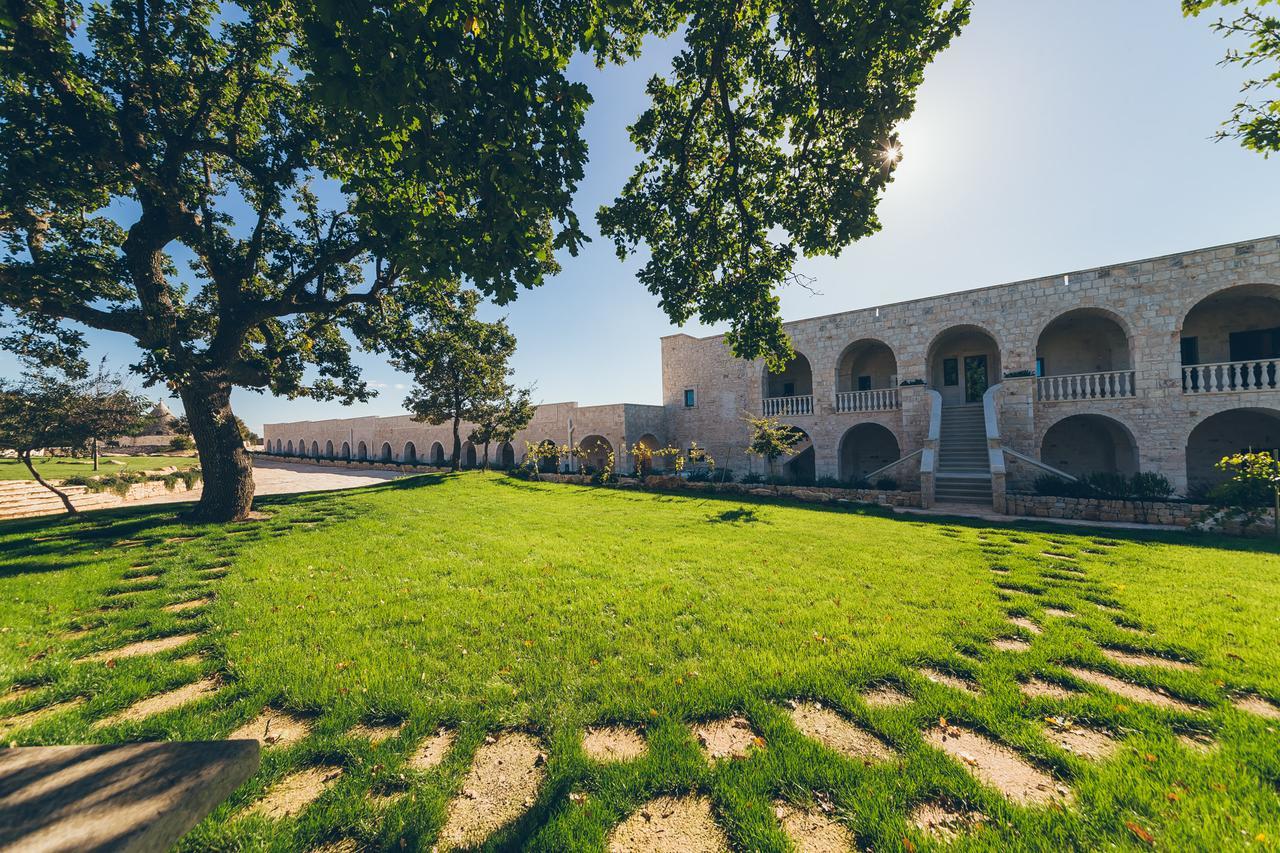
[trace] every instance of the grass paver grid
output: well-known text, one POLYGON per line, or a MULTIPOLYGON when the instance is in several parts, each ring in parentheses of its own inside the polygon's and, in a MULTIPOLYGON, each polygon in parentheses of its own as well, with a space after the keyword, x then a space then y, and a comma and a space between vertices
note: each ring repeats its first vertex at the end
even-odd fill
POLYGON ((929 844, 918 815, 943 807, 982 818, 941 821, 962 845, 978 848, 1144 846, 1147 833, 1163 847, 1259 848, 1280 836, 1280 741, 1274 721, 1230 704, 1238 696, 1280 697, 1271 651, 1280 640, 1272 603, 1280 593, 1280 563, 1271 544, 1165 534, 1126 539, 893 518, 868 512, 584 489, 475 475, 418 478, 352 492, 264 500, 270 519, 254 525, 196 528, 145 508, 105 512, 82 520, 0 525, 0 695, 19 690, 0 710, 4 740, 23 744, 151 738, 223 738, 269 711, 307 721, 304 733, 264 752, 262 770, 183 842, 185 849, 295 849, 333 843, 426 849, 435 843, 483 745, 504 732, 526 732, 545 750, 545 777, 526 809, 486 844, 548 850, 605 849, 621 824, 661 796, 703 797, 734 849, 787 850, 781 816, 822 807, 863 845, 885 851, 929 844), (1069 807, 1022 808, 925 740, 939 726, 959 726, 1007 749, 1072 792, 1069 807), (894 761, 868 764, 842 757, 796 730, 789 702, 814 700, 891 748, 894 761), (708 762, 692 727, 735 716, 749 723, 753 741, 745 757, 708 762), (584 729, 614 724, 644 731, 645 748, 626 761, 593 762, 582 750, 584 729), (216 683, 195 702, 117 724, 94 726, 142 702, 195 683, 216 683), (1071 669, 1096 672, 1188 702, 1159 708, 1074 677, 1071 669), (260 806, 265 796, 311 774, 326 784, 291 815, 260 806), (1062 748, 1062 728, 1118 733, 1115 749, 1104 759, 1062 748), (126 608, 97 611, 140 565, 153 575, 126 608), (179 647, 118 659, 110 651, 180 633, 197 636, 179 647), (1189 669, 1117 664, 1104 648, 1195 664, 1189 669), (1030 647, 1001 651, 992 641, 1015 635, 1010 618, 1042 627, 1021 635, 1030 647), (352 736, 377 721, 404 721, 393 737, 352 736), (969 680, 976 694, 931 681, 928 670, 969 680), (172 603, 213 597, 206 606, 172 613, 172 603), (1070 688, 1026 697, 1027 682, 1070 688), (724 511, 748 504, 752 511, 726 524, 724 511), (1067 581, 1060 560, 1044 552, 1073 555, 1067 581), (1140 635, 1122 630, 1121 619, 1149 630, 1140 635), (877 702, 887 684, 901 695, 877 702))

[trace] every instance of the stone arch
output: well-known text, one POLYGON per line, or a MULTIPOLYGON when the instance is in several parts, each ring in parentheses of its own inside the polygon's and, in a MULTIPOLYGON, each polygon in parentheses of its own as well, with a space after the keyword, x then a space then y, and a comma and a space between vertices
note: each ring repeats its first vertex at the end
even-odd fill
POLYGON ((341 447, 341 459, 349 461, 351 458, 351 451, 349 442, 343 440, 341 447))
POLYGON ((873 472, 901 458, 900 446, 896 435, 887 426, 873 421, 854 425, 845 432, 840 442, 839 471, 840 479, 847 482, 861 479, 873 472))
POLYGON ((1280 285, 1253 283, 1219 289, 1196 301, 1180 319, 1178 331, 1183 369, 1183 388, 1184 392, 1270 390, 1280 387, 1276 364, 1266 364, 1280 359, 1280 285), (1193 365, 1202 365, 1198 370, 1186 370, 1193 365), (1237 367, 1205 367, 1230 364, 1237 367))
POLYGON ((504 469, 510 469, 515 467, 516 461, 514 448, 510 442, 503 442, 498 449, 497 456, 499 466, 504 469))
MULTIPOLYGON (((763 397, 767 399, 801 397, 813 395, 813 375, 810 360, 797 349, 794 355, 781 371, 776 373, 765 367, 762 374, 763 397)), ((811 411, 801 413, 811 415, 811 411)))
POLYGON ((1037 335, 1036 354, 1045 376, 1079 374, 1127 370, 1134 368, 1133 337, 1129 324, 1123 317, 1105 308, 1089 306, 1076 308, 1059 314, 1043 326, 1037 335))
POLYGON ((1083 477, 1093 473, 1132 475, 1140 470, 1138 445, 1131 428, 1116 418, 1098 414, 1073 414, 1059 419, 1046 429, 1040 443, 1040 461, 1074 476, 1083 477))
POLYGON ((585 437, 578 445, 583 453, 580 459, 580 465, 586 472, 593 473, 603 470, 608 463, 608 455, 613 452, 613 444, 602 435, 592 434, 585 437))
POLYGON ((334 446, 332 440, 327 440, 325 447, 325 458, 331 459, 334 458, 334 446))
POLYGON ((462 451, 461 464, 463 468, 471 469, 477 467, 478 459, 476 446, 470 441, 465 441, 462 446, 462 451))
POLYGON ((837 393, 892 388, 897 385, 898 369, 895 351, 886 343, 876 338, 863 338, 850 343, 837 359, 835 380, 837 393))
POLYGON ((384 442, 381 448, 379 461, 386 463, 394 461, 392 448, 389 442, 384 442))
POLYGON ((1257 407, 1231 409, 1212 414, 1200 420, 1188 434, 1186 445, 1187 482, 1190 489, 1216 485, 1229 479, 1227 473, 1216 469, 1216 463, 1223 457, 1239 452, 1267 450, 1274 454, 1280 453, 1280 410, 1257 407))
MULTIPOLYGON (((547 456, 539 456, 538 461, 538 469, 540 473, 557 473, 558 460, 554 454, 547 456)), ((554 450, 557 445, 552 439, 547 438, 538 443, 538 447, 544 450, 554 450)))
POLYGON ((293 440, 289 439, 287 445, 287 451, 286 451, 288 455, 293 455, 294 451, 294 447, 293 440))
POLYGON ((431 445, 429 458, 432 465, 440 468, 446 464, 446 460, 444 448, 442 442, 436 441, 431 445))
POLYGON ((299 439, 297 446, 297 452, 299 457, 307 457, 307 445, 305 439, 299 439))
POLYGON ((782 476, 792 483, 801 484, 812 484, 816 479, 816 455, 813 443, 809 435, 804 430, 799 430, 803 438, 794 446, 792 455, 782 464, 782 476))
POLYGON ((662 445, 652 433, 646 433, 639 438, 633 446, 633 456, 635 455, 634 447, 645 448, 649 452, 640 456, 640 472, 641 476, 657 471, 665 470, 666 457, 652 457, 652 452, 662 449, 662 445))
POLYGON ((941 393, 944 405, 979 404, 986 388, 1000 382, 1002 377, 1001 348, 997 337, 985 328, 974 324, 959 324, 944 329, 933 338, 927 350, 928 385, 941 393))
POLYGON ((368 461, 368 447, 365 441, 358 441, 357 448, 357 459, 360 461, 368 461))
POLYGON ((418 460, 416 446, 413 441, 407 441, 403 448, 401 456, 401 461, 406 464, 417 464, 418 460))
POLYGON ((311 456, 314 458, 320 458, 320 449, 318 441, 313 440, 311 444, 311 456))

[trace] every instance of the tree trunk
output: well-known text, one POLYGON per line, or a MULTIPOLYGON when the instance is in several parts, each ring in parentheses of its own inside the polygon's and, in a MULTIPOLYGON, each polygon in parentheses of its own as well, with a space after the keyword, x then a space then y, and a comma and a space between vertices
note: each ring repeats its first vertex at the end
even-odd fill
POLYGON ((452 423, 453 433, 453 446, 451 464, 451 470, 455 472, 460 470, 461 464, 460 418, 455 416, 452 423))
POLYGON ((488 469, 489 459, 490 441, 485 441, 483 445, 484 451, 482 466, 482 470, 487 471, 488 469))
POLYGON ((30 451, 20 452, 21 459, 38 484, 54 493, 61 501, 69 514, 77 514, 78 510, 73 505, 68 495, 43 479, 31 462, 30 451))
POLYGON ((245 449, 230 404, 231 385, 227 381, 198 377, 189 382, 180 392, 199 457, 203 482, 202 494, 191 515, 197 521, 222 522, 244 519, 251 510, 254 488, 251 457, 245 449))
POLYGON ((99 470, 99 462, 98 445, 96 437, 93 438, 91 443, 92 461, 92 470, 96 472, 99 470))

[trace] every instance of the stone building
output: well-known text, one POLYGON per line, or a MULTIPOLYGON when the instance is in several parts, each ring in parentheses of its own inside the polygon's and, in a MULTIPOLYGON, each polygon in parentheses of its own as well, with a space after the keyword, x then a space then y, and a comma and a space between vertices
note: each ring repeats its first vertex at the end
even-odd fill
MULTIPOLYGON (((1223 478, 1213 465, 1227 452, 1280 446, 1280 237, 1260 239, 786 323, 797 356, 781 371, 768 371, 763 362, 735 359, 720 338, 675 334, 662 339, 662 406, 546 404, 513 445, 496 450, 494 464, 520 460, 526 441, 576 442, 614 449, 636 441, 685 448, 695 442, 736 474, 765 469, 746 454, 746 412, 774 415, 804 431, 804 440, 778 471, 800 482, 823 477, 846 481, 891 478, 902 488, 919 488, 927 505, 937 501, 988 501, 1003 510, 1005 490, 1026 488, 1040 473, 1159 472, 1182 492, 1198 490, 1223 478)), ((447 427, 429 427, 400 416, 266 425, 267 449, 274 453, 398 460, 437 459, 437 444, 448 454, 447 427)))

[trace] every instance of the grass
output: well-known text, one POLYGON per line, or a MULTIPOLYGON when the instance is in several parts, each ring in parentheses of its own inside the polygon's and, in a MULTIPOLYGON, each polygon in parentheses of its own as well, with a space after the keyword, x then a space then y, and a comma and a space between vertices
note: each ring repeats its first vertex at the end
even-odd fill
MULTIPOLYGON (((132 472, 157 470, 166 467, 188 468, 199 463, 196 456, 99 456, 99 471, 94 472, 91 458, 50 457, 33 459, 33 463, 43 478, 60 480, 75 476, 102 476, 122 473, 127 470, 132 472)), ((32 480, 31 474, 21 461, 14 459, 0 459, 0 480, 32 480)))
POLYGON ((41 686, 0 710, 0 718, 76 697, 86 700, 3 737, 21 744, 223 737, 270 704, 309 717, 313 733, 294 745, 265 751, 260 772, 183 841, 187 850, 298 849, 345 837, 373 849, 429 849, 486 733, 514 728, 535 732, 546 746, 548 777, 527 816, 489 840, 494 849, 600 850, 613 826, 655 795, 692 790, 710 795, 718 821, 739 850, 786 850, 770 801, 828 798, 861 845, 881 851, 931 848, 907 818, 919 803, 941 799, 988 815, 986 827, 959 839, 951 849, 1140 848, 1147 832, 1162 849, 1272 849, 1280 834, 1280 724, 1238 711, 1228 699, 1247 690, 1279 701, 1280 557, 1273 543, 1177 534, 1141 534, 1117 538, 1050 527, 985 525, 737 499, 731 501, 536 483, 474 473, 412 478, 356 491, 263 500, 268 522, 199 528, 174 521, 172 508, 115 510, 73 520, 0 525, 0 684, 41 686), (1077 801, 1066 809, 1017 807, 920 738, 941 716, 1008 744, 1074 789, 1077 801), (783 709, 787 699, 814 697, 885 739, 900 755, 898 762, 864 767, 800 736, 783 709), (316 763, 342 766, 342 780, 296 818, 273 822, 241 812, 287 773, 316 763), (765 743, 751 758, 708 766, 688 731, 690 721, 744 713, 765 743), (226 685, 212 698, 135 723, 91 729, 92 723, 141 699, 213 673, 226 685), (644 726, 650 753, 633 763, 594 765, 581 752, 582 729, 600 721, 644 726), (1062 665, 1084 665, 1194 701, 1204 710, 1189 714, 1128 701, 1074 680, 1062 665), (1089 762, 1061 750, 1043 735, 1047 716, 1067 717, 1108 729, 1123 739, 1113 758, 1089 762), (138 639, 190 631, 200 638, 180 650, 104 663, 76 663, 76 658, 138 639), (459 739, 443 766, 423 774, 404 763, 419 743, 442 725, 458 729, 459 739), (1200 664, 1194 671, 1119 666, 1100 655, 1107 644, 1177 657, 1200 664), (858 695, 868 684, 894 682, 916 700, 900 708, 870 709, 858 695), (1068 700, 1024 699, 1017 682, 1031 674, 1081 690, 1068 700), (982 689, 976 697, 930 682, 916 672, 924 664, 973 678, 982 689), (402 733, 377 746, 348 733, 355 723, 404 720, 402 733), (212 590, 217 600, 205 609, 174 615, 161 607, 212 590), (1209 733, 1219 744, 1206 754, 1189 749, 1174 734, 1209 733), (996 652, 990 640, 1019 634, 1033 642, 1027 652, 996 652), (1009 626, 1007 615, 1026 615, 1045 629, 1036 637, 1009 626), (369 793, 390 788, 407 792, 389 807, 375 806, 369 793), (1074 620, 1045 615, 1045 606, 1071 608, 1074 620), (229 573, 210 581, 203 570, 225 564, 229 573), (124 579, 156 572, 156 582, 124 579))

